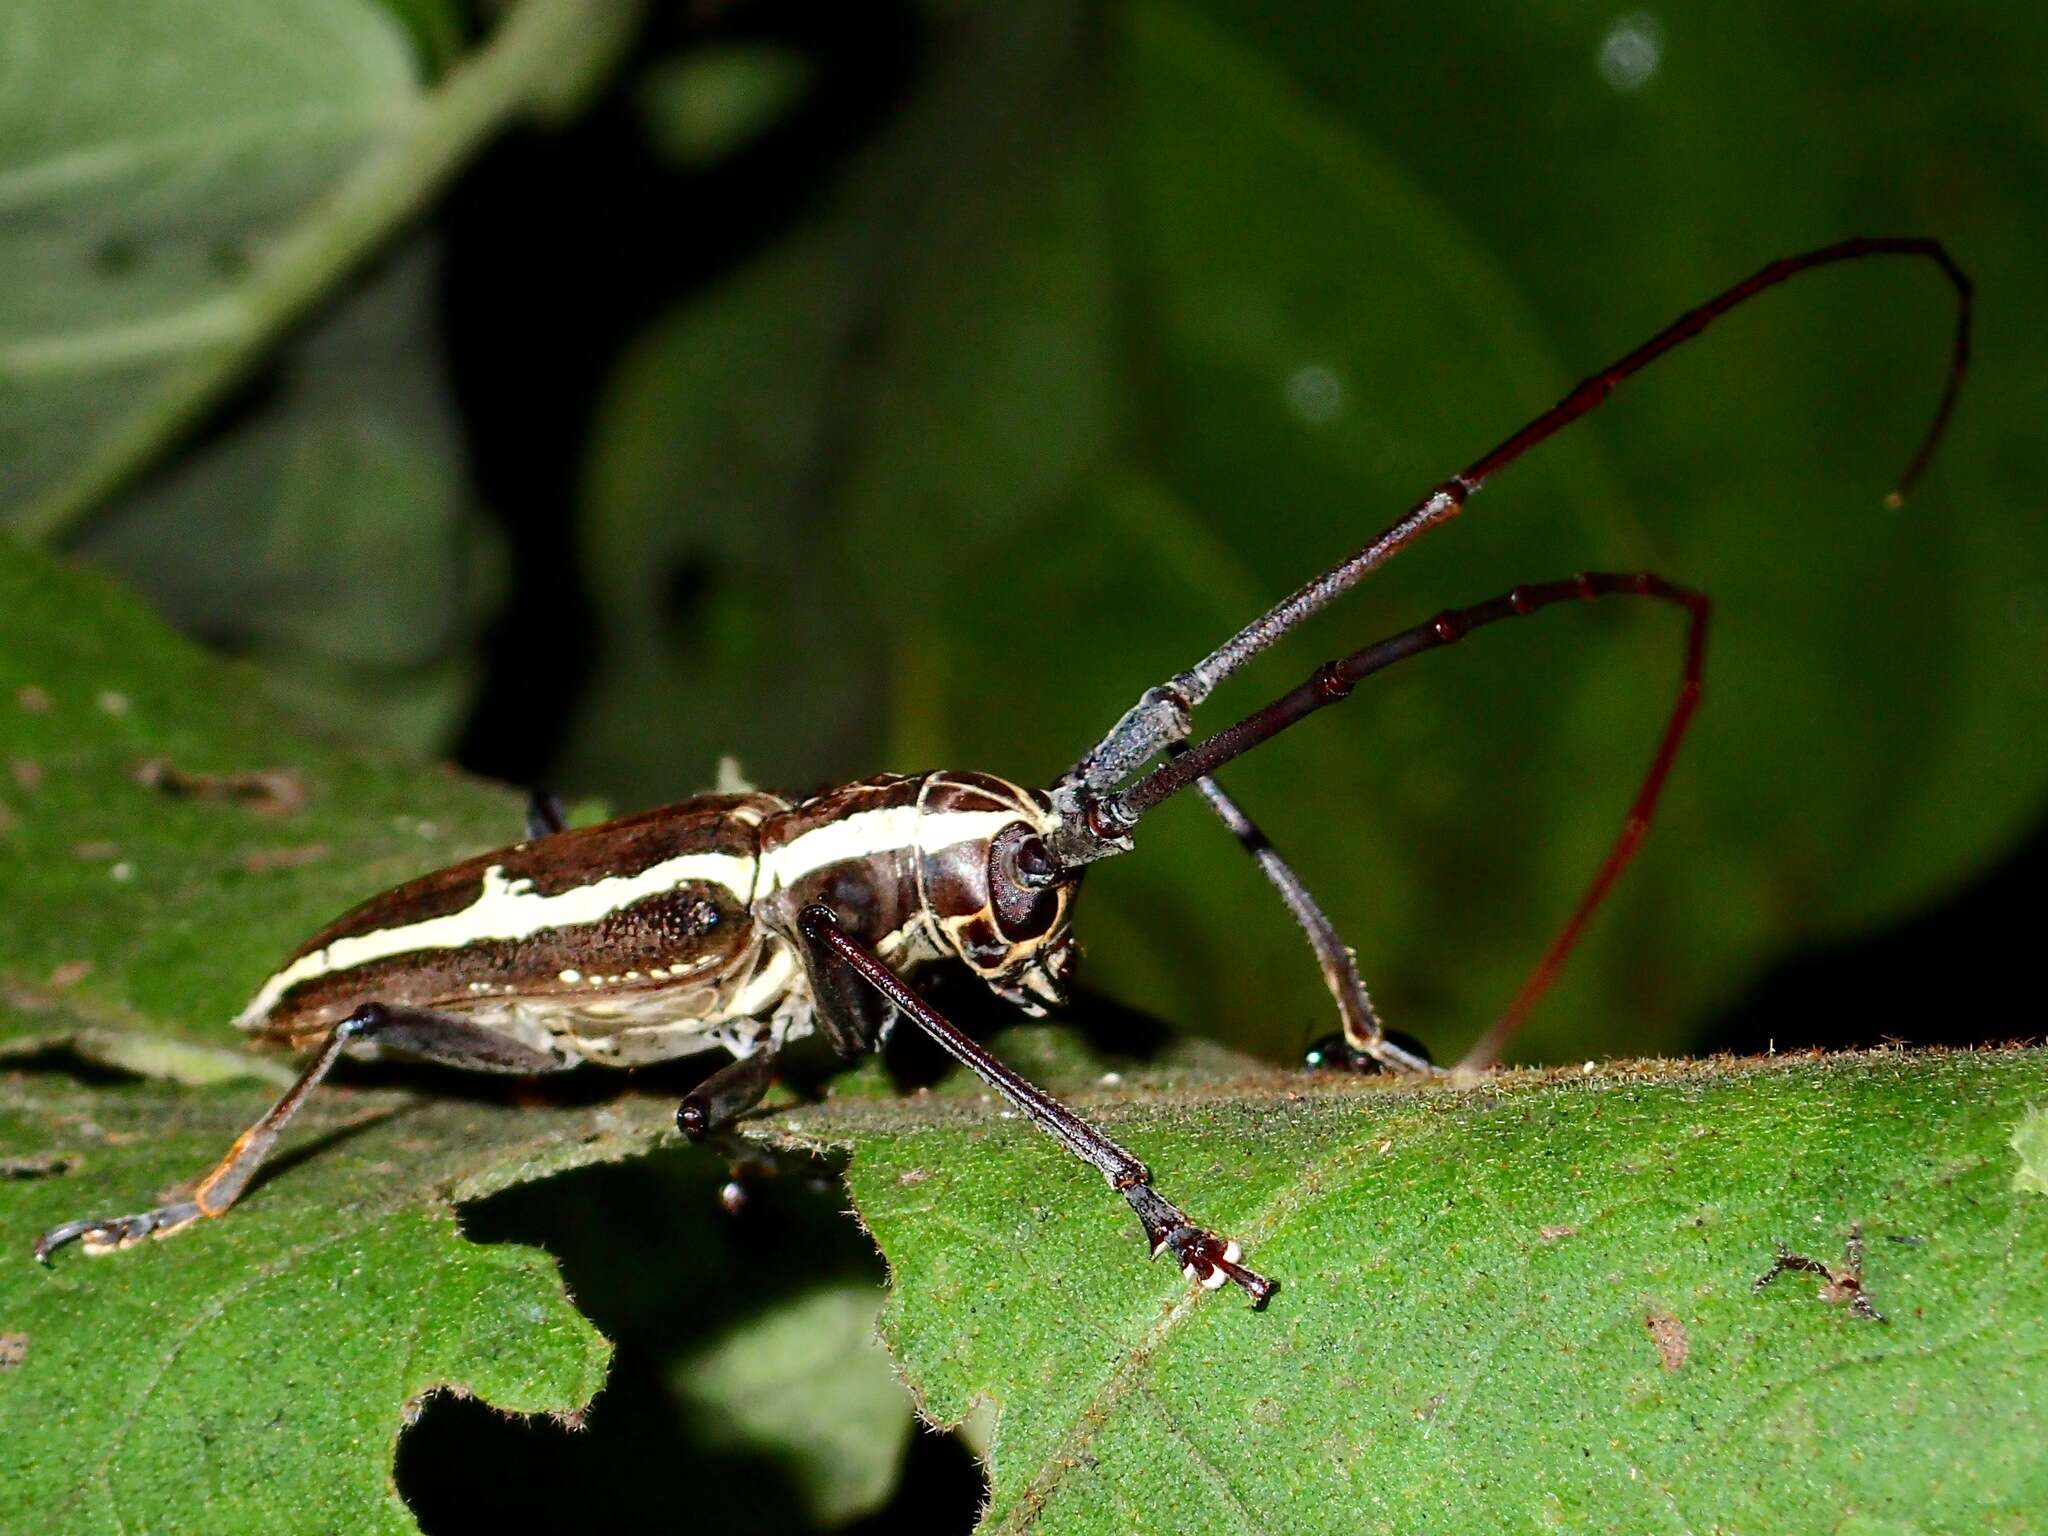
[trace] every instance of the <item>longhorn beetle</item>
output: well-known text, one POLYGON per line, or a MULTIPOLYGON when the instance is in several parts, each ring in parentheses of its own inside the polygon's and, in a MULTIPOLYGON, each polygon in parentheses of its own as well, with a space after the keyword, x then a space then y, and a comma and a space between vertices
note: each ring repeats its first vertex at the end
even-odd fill
POLYGON ((1193 784, 1259 865, 1303 928, 1338 1008, 1343 1042, 1319 1056, 1419 1075, 1436 1069, 1386 1036, 1347 947, 1301 880, 1215 779, 1215 771, 1395 663, 1494 623, 1574 599, 1642 597, 1682 607, 1690 622, 1679 695, 1622 830, 1572 914, 1467 1064, 1488 1067, 1541 994, 1639 844, 1700 696, 1708 599, 1654 574, 1591 573, 1527 586, 1437 617, 1320 667, 1299 687, 1192 748, 1189 715, 1222 680, 1466 503, 1495 473, 1602 403, 1617 385, 1760 293, 1813 268, 1885 254, 1935 263, 1958 296, 1952 359, 1936 415, 1891 497, 1895 505, 1925 470, 1950 418, 1968 361, 1972 284, 1935 240, 1861 237, 1777 261, 1687 313, 1431 491, 1376 539, 1263 614, 1190 669, 1151 689, 1047 791, 968 771, 877 776, 796 802, 749 789, 712 794, 588 828, 565 831, 558 808, 536 800, 525 841, 427 875, 366 901, 314 936, 264 983, 236 1023, 268 1041, 318 1047, 300 1077, 185 1198, 133 1216, 66 1222, 36 1241, 38 1260, 75 1238, 98 1254, 223 1214, 243 1192, 295 1112, 342 1054, 414 1058, 481 1071, 535 1074, 592 1062, 625 1067, 723 1047, 733 1056, 682 1100, 677 1123, 694 1140, 730 1123, 762 1099, 785 1042, 818 1028, 845 1058, 873 1048, 899 1012, 1107 1180, 1138 1215, 1153 1254, 1169 1249, 1190 1279, 1211 1290, 1233 1281, 1261 1306, 1275 1284, 1243 1265, 1238 1244, 1198 1226, 1156 1191, 1146 1165, 999 1061, 927 1003, 905 978, 933 961, 961 961, 1001 998, 1034 1015, 1062 1003, 1074 961, 1070 907, 1086 865, 1132 849, 1132 828, 1156 805, 1193 784))

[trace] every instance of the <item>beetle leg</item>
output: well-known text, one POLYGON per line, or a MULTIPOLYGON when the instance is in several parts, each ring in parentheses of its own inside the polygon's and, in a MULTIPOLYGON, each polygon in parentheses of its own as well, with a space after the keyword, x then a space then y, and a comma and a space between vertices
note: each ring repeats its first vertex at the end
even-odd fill
POLYGON ((1276 1287, 1272 1281, 1241 1266, 1239 1245, 1189 1222, 1183 1213, 1151 1188, 1151 1173, 1141 1161, 1002 1062, 944 1017, 862 943, 844 931, 830 908, 814 903, 802 910, 798 921, 807 941, 827 948, 865 982, 886 997, 948 1053, 1012 1103, 1026 1117, 1104 1175, 1142 1221, 1152 1254, 1170 1250, 1189 1278, 1212 1290, 1230 1281, 1245 1289, 1255 1306, 1262 1306, 1276 1287))
POLYGON ((549 791, 535 790, 529 796, 526 811, 526 835, 530 841, 562 833, 566 828, 566 813, 560 798, 549 791))
POLYGON ((34 1258, 46 1265, 55 1249, 77 1239, 88 1254, 102 1254, 129 1247, 149 1237, 164 1237, 204 1217, 222 1216, 241 1195, 297 1111, 350 1045, 374 1042, 385 1049, 468 1070, 531 1073, 560 1069, 565 1063, 480 1027, 449 1016, 365 1004, 333 1027, 314 1058, 277 1102, 236 1140, 222 1160, 200 1180, 190 1199, 172 1202, 134 1215, 107 1219, 76 1219, 45 1232, 34 1244, 34 1258))
MULTIPOLYGON (((1357 969, 1356 958, 1311 893, 1258 826, 1212 776, 1198 778, 1197 787, 1218 816, 1260 868, 1302 928, 1338 1010, 1344 1040, 1349 1049, 1374 1060, 1389 1071, 1416 1076, 1444 1075, 1428 1060, 1389 1039, 1357 969)), ((1178 742, 1167 750, 1176 756, 1189 749, 1178 742)))
POLYGON ((698 1141, 731 1123, 758 1103, 775 1078, 777 1052, 764 1048, 744 1057, 736 1058, 713 1072, 683 1099, 676 1114, 678 1128, 692 1141, 698 1141))
POLYGON ((875 1049, 897 1010, 889 996, 865 984, 859 972, 800 923, 798 931, 814 1004, 816 1024, 842 1060, 852 1061, 875 1049))

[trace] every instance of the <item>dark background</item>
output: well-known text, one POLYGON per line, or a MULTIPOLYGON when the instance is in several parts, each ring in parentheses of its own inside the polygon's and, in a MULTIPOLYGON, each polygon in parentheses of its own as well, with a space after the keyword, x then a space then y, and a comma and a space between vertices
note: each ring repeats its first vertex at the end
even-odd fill
MULTIPOLYGON (((78 538, 203 638, 262 661, 275 685, 336 730, 624 810, 707 788, 724 752, 779 790, 946 763, 1044 782, 1130 703, 1615 354, 1767 258, 1855 233, 1940 235, 1981 285, 1980 351, 1950 445, 1904 511, 1880 505, 1938 395, 1952 300, 1930 270, 1891 261, 1809 278, 1741 313, 1485 491, 1469 512, 1223 692, 1204 721, 1221 725, 1339 650, 1524 580, 1650 566, 1717 598, 1706 708, 1645 853, 1519 1048, 1523 1058, 2024 1038, 2040 1032, 2029 944, 2044 863, 2048 645, 2040 26, 1995 6, 1683 4, 1654 8, 1456 4, 1392 18, 1353 6, 1192 3, 1131 8, 659 6, 571 118, 499 138, 405 242, 379 255, 179 451, 78 538), (274 465, 245 473, 245 448, 294 412, 369 432, 388 418, 427 442, 424 481, 365 455, 292 531, 274 465)), ((1230 780, 1327 901, 1392 1021, 1452 1057, 1509 994, 1612 837, 1668 707, 1681 641, 1672 616, 1611 603, 1504 628, 1400 670, 1241 767, 1230 780)), ((709 1207, 701 1170, 623 1169, 558 1181, 471 1212, 477 1234, 547 1243, 622 1356, 590 1433, 576 1438, 443 1402, 402 1442, 400 1480, 430 1528, 602 1520, 802 1529, 774 1468, 694 1449, 661 1367, 721 1314, 699 1261, 646 1238, 645 1210, 709 1207)), ((1080 926, 1097 995, 1280 1061, 1332 1022, 1286 914, 1195 805, 1148 821, 1138 855, 1092 874, 1080 926)), ((865 1238, 794 1185, 710 1237, 738 1275, 879 1273, 865 1238)), ((918 1435, 896 1502, 862 1529, 964 1527, 980 1484, 957 1442, 918 1435)), ((475 35, 471 14, 405 4, 429 75, 475 35)))

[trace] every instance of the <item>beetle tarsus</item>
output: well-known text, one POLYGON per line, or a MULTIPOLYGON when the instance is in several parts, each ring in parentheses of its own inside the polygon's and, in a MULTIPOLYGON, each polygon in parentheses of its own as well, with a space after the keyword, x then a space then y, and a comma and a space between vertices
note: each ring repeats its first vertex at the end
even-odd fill
POLYGON ((77 1240, 86 1254, 98 1256, 128 1248, 148 1238, 162 1238, 188 1226, 206 1214, 194 1200, 173 1202, 144 1212, 118 1218, 73 1220, 47 1231, 34 1242, 35 1261, 48 1266, 56 1249, 77 1240))
POLYGON ((1211 1291, 1228 1283, 1238 1284, 1247 1294, 1255 1308, 1263 1308, 1278 1284, 1240 1264, 1241 1250, 1236 1242, 1190 1223, 1182 1212, 1145 1183, 1137 1183, 1122 1191, 1144 1227, 1152 1257, 1169 1250, 1187 1277, 1211 1291))
POLYGON ((1378 1073, 1441 1078, 1450 1074, 1434 1064, 1425 1045, 1414 1037, 1398 1031, 1386 1031, 1364 1049, 1355 1044, 1343 1033, 1332 1033, 1313 1042, 1304 1053, 1303 1066, 1310 1071, 1340 1071, 1368 1075, 1378 1073))

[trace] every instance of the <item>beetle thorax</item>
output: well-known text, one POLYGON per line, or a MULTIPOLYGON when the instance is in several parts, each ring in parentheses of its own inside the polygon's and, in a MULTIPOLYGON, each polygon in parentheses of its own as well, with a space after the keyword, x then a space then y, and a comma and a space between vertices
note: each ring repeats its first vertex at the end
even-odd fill
POLYGON ((763 828, 758 892, 785 927, 805 904, 821 901, 900 972, 937 959, 960 959, 1002 997, 1035 1013, 1060 1000, 1073 955, 1066 914, 1075 881, 1054 876, 1042 842, 1054 819, 1047 797, 993 776, 967 772, 935 772, 917 776, 877 778, 834 789, 771 819, 763 828))

